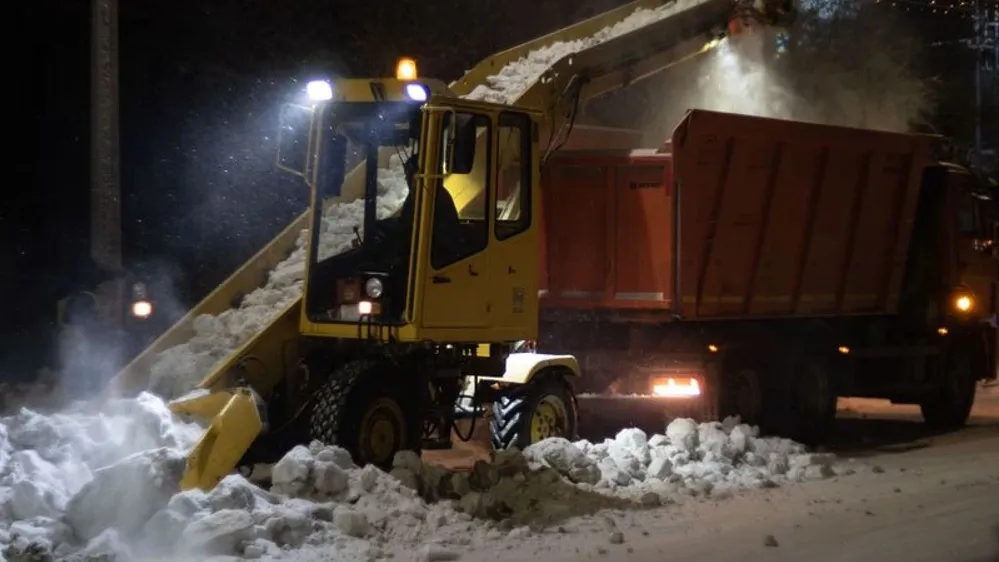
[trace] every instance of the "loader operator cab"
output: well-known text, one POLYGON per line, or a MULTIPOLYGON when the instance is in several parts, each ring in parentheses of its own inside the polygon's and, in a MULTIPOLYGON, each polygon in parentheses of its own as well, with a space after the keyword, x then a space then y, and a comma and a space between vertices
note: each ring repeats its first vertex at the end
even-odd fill
POLYGON ((524 314, 525 294, 536 293, 536 259, 520 247, 536 252, 536 234, 532 226, 533 137, 532 117, 510 107, 460 100, 444 92, 423 91, 423 95, 411 97, 413 81, 345 79, 329 86, 346 93, 302 110, 297 127, 289 127, 282 117, 282 130, 296 140, 302 164, 297 170, 281 164, 293 153, 286 139, 279 138, 279 167, 303 176, 312 190, 311 216, 304 297, 303 332, 342 337, 364 337, 356 325, 441 329, 490 328, 490 322, 504 322, 516 341, 536 330, 536 323, 524 314), (497 265, 492 255, 501 255, 504 285, 492 286, 489 271, 497 265), (499 318, 490 310, 498 296, 511 302, 499 318), (453 306, 458 299, 467 305, 480 301, 465 309, 453 306))

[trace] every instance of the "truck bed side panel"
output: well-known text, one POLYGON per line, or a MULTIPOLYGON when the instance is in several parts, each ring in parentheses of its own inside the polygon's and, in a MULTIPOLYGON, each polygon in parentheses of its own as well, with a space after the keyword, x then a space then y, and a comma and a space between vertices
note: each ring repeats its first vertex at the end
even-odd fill
POLYGON ((665 311, 670 307, 672 234, 671 205, 671 159, 663 156, 629 156, 628 151, 614 153, 609 151, 589 152, 563 152, 547 165, 544 179, 542 271, 546 272, 541 287, 547 291, 543 305, 550 308, 601 309, 651 309, 665 311))
POLYGON ((673 143, 679 193, 675 216, 679 222, 678 261, 678 312, 685 318, 711 319, 766 316, 808 316, 893 313, 904 269, 921 174, 933 136, 895 134, 692 110, 674 133, 673 143))

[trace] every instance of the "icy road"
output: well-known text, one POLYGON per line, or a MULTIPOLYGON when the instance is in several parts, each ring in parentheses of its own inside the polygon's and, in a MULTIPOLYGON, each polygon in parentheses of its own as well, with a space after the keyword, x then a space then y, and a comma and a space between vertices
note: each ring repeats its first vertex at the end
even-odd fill
POLYGON ((601 558, 639 562, 660 562, 664 560, 858 562, 999 562, 999 387, 981 393, 972 426, 956 434, 921 437, 916 408, 887 408, 878 401, 853 400, 842 403, 840 455, 863 460, 869 467, 851 476, 780 489, 743 492, 739 496, 715 502, 690 502, 643 512, 613 512, 573 527, 533 536, 499 550, 492 548, 464 554, 462 561, 522 560, 573 561, 583 558, 601 558), (859 419, 877 414, 879 420, 859 419))

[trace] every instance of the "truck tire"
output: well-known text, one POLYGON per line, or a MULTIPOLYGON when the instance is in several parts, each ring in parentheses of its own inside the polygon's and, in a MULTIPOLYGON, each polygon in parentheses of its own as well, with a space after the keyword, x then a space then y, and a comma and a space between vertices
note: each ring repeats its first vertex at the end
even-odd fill
POLYGON ((723 418, 730 416, 738 416, 741 422, 751 425, 761 425, 764 408, 764 397, 763 382, 757 369, 746 367, 734 369, 734 372, 725 374, 723 380, 721 413, 723 418))
POLYGON ((808 445, 817 445, 823 443, 828 437, 835 423, 837 404, 837 391, 830 368, 819 359, 803 359, 796 363, 787 395, 785 429, 782 433, 791 438, 808 445))
POLYGON ((403 450, 420 451, 422 427, 418 407, 413 398, 416 394, 408 391, 405 379, 392 373, 389 367, 370 361, 352 361, 335 370, 315 396, 310 421, 310 438, 328 445, 337 445, 347 450, 358 465, 373 464, 383 469, 390 469, 396 452, 403 450))
POLYGON ((493 403, 490 425, 492 443, 495 450, 502 450, 514 447, 522 450, 532 444, 549 437, 563 437, 571 441, 576 439, 578 419, 577 403, 572 388, 561 375, 541 373, 528 383, 510 388, 493 403))
POLYGON ((935 430, 948 431, 958 429, 966 424, 973 406, 977 387, 977 378, 974 372, 971 354, 967 348, 959 346, 948 353, 942 385, 938 392, 922 401, 920 407, 926 426, 935 430))

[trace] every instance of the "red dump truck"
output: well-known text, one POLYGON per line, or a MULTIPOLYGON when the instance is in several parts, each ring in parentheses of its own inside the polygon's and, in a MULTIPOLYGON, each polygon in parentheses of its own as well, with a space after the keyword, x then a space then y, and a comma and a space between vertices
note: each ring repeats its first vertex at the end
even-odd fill
POLYGON ((994 247, 997 216, 992 194, 983 190, 967 170, 931 159, 936 137, 871 131, 697 110, 689 112, 663 148, 633 151, 618 134, 613 149, 560 151, 547 162, 544 172, 541 348, 576 354, 585 374, 577 391, 673 397, 693 402, 705 417, 736 415, 765 429, 809 442, 823 440, 833 423, 837 396, 875 397, 921 406, 926 423, 943 429, 963 425, 970 413, 978 380, 996 377, 996 308, 999 263, 994 247))

